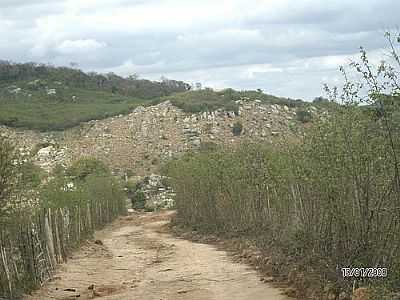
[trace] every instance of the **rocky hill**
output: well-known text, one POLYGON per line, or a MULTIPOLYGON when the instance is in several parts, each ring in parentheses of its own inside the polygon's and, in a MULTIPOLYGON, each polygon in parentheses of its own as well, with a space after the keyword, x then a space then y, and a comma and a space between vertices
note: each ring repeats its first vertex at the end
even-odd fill
MULTIPOLYGON (((185 112, 168 101, 152 106, 145 107, 139 106, 131 113, 127 115, 121 115, 102 120, 93 120, 62 132, 52 132, 42 133, 1 127, 2 134, 10 135, 17 143, 21 153, 32 156, 37 164, 49 171, 57 164, 68 164, 72 161, 82 157, 92 156, 103 160, 116 172, 120 174, 128 173, 140 175, 145 175, 156 171, 162 161, 186 152, 214 144, 237 144, 246 139, 261 140, 271 143, 284 139, 292 140, 298 138, 305 124, 298 120, 298 108, 292 108, 285 105, 265 104, 258 100, 250 101, 246 98, 236 101, 239 108, 237 112, 220 109, 210 112, 204 112, 192 114, 185 112), (233 127, 240 123, 241 131, 234 133, 233 127)), ((322 115, 320 109, 310 105, 306 109, 310 115, 322 115)))

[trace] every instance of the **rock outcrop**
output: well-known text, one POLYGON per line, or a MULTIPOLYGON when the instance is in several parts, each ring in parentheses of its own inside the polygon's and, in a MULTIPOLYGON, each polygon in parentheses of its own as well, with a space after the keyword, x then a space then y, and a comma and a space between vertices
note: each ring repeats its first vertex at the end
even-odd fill
MULTIPOLYGON (((238 102, 240 111, 236 112, 219 110, 194 114, 187 114, 167 101, 154 106, 144 107, 140 106, 128 115, 122 115, 102 120, 93 120, 64 132, 42 133, 18 130, 2 127, 1 132, 8 134, 17 142, 21 151, 28 152, 32 154, 36 163, 49 171, 57 164, 67 165, 72 161, 81 157, 93 156, 104 161, 116 172, 122 174, 128 170, 132 170, 138 175, 148 175, 156 171, 160 163, 170 158, 184 153, 192 149, 199 149, 203 143, 228 144, 236 144, 245 139, 257 139, 272 143, 279 139, 297 139, 304 126, 296 120, 296 109, 281 105, 275 105, 263 104, 259 101, 249 101, 245 99, 238 102), (236 122, 241 122, 243 130, 239 136, 233 135, 232 128, 236 122)), ((316 107, 311 107, 311 113, 318 113, 316 107)))

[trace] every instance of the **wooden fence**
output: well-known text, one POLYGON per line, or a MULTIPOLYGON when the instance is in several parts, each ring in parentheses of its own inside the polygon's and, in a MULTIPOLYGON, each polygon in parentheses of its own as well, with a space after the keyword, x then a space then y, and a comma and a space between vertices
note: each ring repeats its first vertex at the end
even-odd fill
POLYGON ((0 299, 17 299, 25 292, 39 287, 51 278, 57 264, 65 262, 71 250, 79 246, 80 242, 90 237, 96 229, 99 229, 126 211, 126 201, 120 197, 115 198, 90 200, 79 205, 58 208, 52 207, 41 208, 33 213, 20 213, 5 217, 0 217, 0 299))

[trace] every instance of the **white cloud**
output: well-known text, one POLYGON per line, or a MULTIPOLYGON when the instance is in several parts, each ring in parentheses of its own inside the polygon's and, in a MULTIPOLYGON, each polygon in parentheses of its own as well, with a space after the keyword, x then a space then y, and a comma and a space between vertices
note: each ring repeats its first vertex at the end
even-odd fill
POLYGON ((68 54, 86 54, 91 53, 107 46, 107 44, 103 42, 99 42, 93 39, 81 39, 79 40, 67 40, 63 41, 57 48, 58 49, 56 50, 62 54, 70 55, 68 54))
POLYGON ((136 72, 142 76, 157 79, 162 75, 190 81, 200 81, 207 85, 216 87, 259 88, 285 96, 311 98, 320 94, 322 80, 336 78, 338 65, 347 63, 362 44, 373 53, 373 60, 378 62, 380 55, 378 49, 383 46, 382 29, 396 27, 400 3, 390 0, 356 0, 352 1, 288 0, 201 0, 61 0, 57 1, 43 0, 24 1, 20 0, 0 0, 0 59, 9 59, 17 61, 36 61, 67 65, 73 58, 84 70, 112 71, 125 75, 136 72))
MULTIPOLYGON (((149 74, 157 73, 155 74, 160 74, 158 70, 162 69, 166 67, 166 63, 163 61, 157 61, 151 64, 142 65, 138 65, 132 62, 132 60, 128 60, 124 62, 121 65, 110 68, 106 68, 98 69, 99 72, 104 73, 114 72, 123 76, 128 76, 134 73, 150 75, 149 74)), ((158 80, 161 75, 157 77, 159 78, 152 78, 158 80)))

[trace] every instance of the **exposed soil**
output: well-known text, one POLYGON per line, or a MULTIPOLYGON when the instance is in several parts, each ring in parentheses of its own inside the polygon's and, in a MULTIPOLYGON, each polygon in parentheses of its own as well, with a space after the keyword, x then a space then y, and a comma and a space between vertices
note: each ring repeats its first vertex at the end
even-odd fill
POLYGON ((182 299, 199 300, 211 299, 226 300, 252 299, 279 300, 287 299, 280 290, 262 281, 256 272, 246 265, 233 262, 227 254, 210 245, 197 243, 177 238, 168 233, 167 225, 171 217, 171 212, 133 214, 119 219, 105 229, 96 233, 96 242, 88 243, 75 253, 66 264, 62 265, 52 281, 30 296, 25 296, 25 300, 68 299, 93 299, 97 298, 108 299, 178 300, 182 299))

